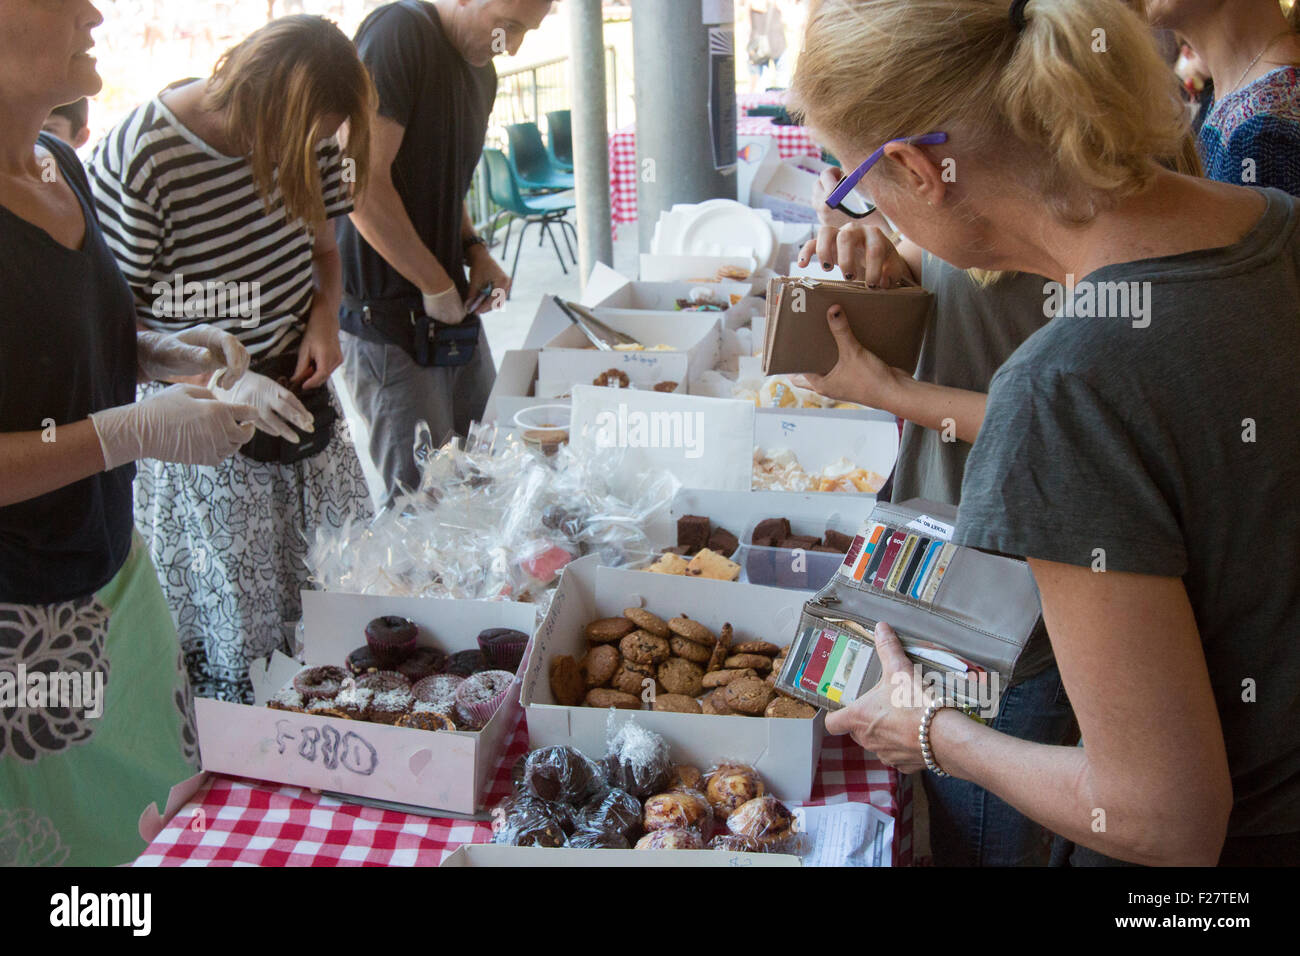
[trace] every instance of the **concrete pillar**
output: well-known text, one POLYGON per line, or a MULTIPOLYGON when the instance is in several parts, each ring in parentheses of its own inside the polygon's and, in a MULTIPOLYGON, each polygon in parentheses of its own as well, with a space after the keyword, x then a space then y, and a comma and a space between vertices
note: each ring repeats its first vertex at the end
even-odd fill
POLYGON ((571 112, 579 249, 579 268, 583 285, 597 260, 611 266, 613 262, 608 154, 606 70, 601 0, 566 0, 570 19, 573 76, 571 86, 573 92, 571 112))
MULTIPOLYGON (((730 155, 731 171, 726 174, 715 169, 710 122, 710 81, 709 28, 703 22, 701 0, 636 0, 632 5, 638 169, 638 218, 640 250, 648 251, 659 214, 677 203, 693 203, 712 198, 736 198, 735 155, 730 155)), ((721 71, 720 99, 729 118, 734 122, 735 108, 734 69, 721 71)))

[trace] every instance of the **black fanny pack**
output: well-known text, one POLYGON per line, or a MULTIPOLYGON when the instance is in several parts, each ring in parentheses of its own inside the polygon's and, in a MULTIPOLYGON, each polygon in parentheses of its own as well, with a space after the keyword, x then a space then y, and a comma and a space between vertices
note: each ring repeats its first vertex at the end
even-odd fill
POLYGON ((451 367, 467 365, 475 356, 482 323, 476 314, 468 315, 461 323, 452 325, 437 321, 425 314, 422 299, 414 299, 361 302, 346 295, 340 314, 340 328, 367 341, 396 345, 406 351, 419 366, 451 367))
POLYGON ((289 422, 289 426, 299 435, 299 442, 294 443, 260 430, 256 431, 253 438, 238 450, 246 457, 262 463, 290 464, 310 458, 325 450, 331 438, 332 428, 338 416, 332 404, 328 384, 307 391, 289 384, 297 363, 296 352, 290 351, 280 355, 252 363, 249 370, 267 377, 291 391, 312 416, 314 429, 311 433, 302 431, 289 422))

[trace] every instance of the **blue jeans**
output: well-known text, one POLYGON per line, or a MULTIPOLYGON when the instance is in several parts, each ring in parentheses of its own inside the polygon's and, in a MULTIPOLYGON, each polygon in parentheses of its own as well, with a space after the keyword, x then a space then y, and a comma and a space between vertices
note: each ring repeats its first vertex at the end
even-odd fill
MULTIPOLYGON (((927 772, 922 776, 929 804, 932 855, 936 866, 1005 866, 1046 865, 1049 832, 988 791, 964 779, 941 778, 927 772)), ((1040 743, 1059 745, 1073 743, 1074 717, 1055 663, 1045 671, 1008 689, 991 727, 1005 734, 1040 743)))

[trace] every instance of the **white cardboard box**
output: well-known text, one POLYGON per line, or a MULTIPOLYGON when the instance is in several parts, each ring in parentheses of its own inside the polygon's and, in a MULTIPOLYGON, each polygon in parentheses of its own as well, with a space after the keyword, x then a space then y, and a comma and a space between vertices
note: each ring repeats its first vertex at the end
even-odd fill
POLYGON ((899 437, 896 419, 892 414, 878 410, 777 409, 764 407, 756 410, 753 443, 767 451, 784 448, 791 450, 806 471, 816 473, 841 458, 846 458, 857 467, 869 469, 887 480, 894 467, 899 452, 899 437))
MULTIPOLYGON (((720 313, 660 312, 603 308, 592 310, 597 318, 613 329, 630 335, 645 346, 648 352, 661 344, 671 348, 659 351, 683 352, 688 356, 688 384, 719 363, 721 350, 720 313)), ((592 350, 591 343, 579 329, 571 326, 546 343, 544 349, 592 350)))
POLYGON ((676 545, 675 520, 685 515, 707 516, 715 527, 721 526, 740 538, 752 523, 766 518, 786 517, 793 521, 827 524, 837 524, 856 530, 869 516, 876 503, 876 496, 823 493, 800 493, 761 491, 739 492, 724 492, 696 489, 683 489, 675 495, 671 505, 671 537, 655 539, 656 545, 667 548, 676 545))
POLYGON ((620 370, 627 376, 632 388, 655 391, 655 385, 671 381, 677 383, 672 392, 687 393, 689 356, 686 352, 612 351, 545 349, 538 356, 537 379, 534 391, 539 398, 546 399, 570 395, 574 385, 591 385, 606 370, 620 370))
POLYGON ((812 206, 813 189, 821 173, 829 165, 811 156, 799 156, 761 167, 757 172, 751 184, 749 205, 770 210, 774 218, 783 222, 802 223, 817 223, 817 212, 812 206))
POLYGON ((597 709, 556 705, 548 680, 551 658, 565 653, 580 659, 586 648, 583 627, 594 618, 620 616, 625 608, 641 605, 665 618, 685 613, 717 632, 725 621, 734 625, 735 641, 766 640, 784 646, 793 639, 806 593, 730 582, 671 576, 603 567, 584 562, 567 566, 548 614, 536 634, 533 652, 523 679, 522 703, 526 708, 531 748, 568 744, 588 754, 605 754, 608 737, 626 721, 633 720, 666 738, 675 759, 707 769, 726 759, 753 765, 779 800, 802 802, 810 798, 824 733, 824 713, 810 720, 597 709))
MULTIPOLYGON (((465 814, 475 814, 507 743, 519 707, 517 690, 513 687, 489 724, 480 732, 432 732, 360 721, 350 721, 201 698, 195 704, 204 769, 418 807, 465 814)), ((373 618, 387 614, 403 616, 420 625, 420 644, 433 644, 448 652, 477 648, 477 635, 488 627, 511 627, 531 634, 535 623, 535 607, 518 603, 419 598, 403 598, 306 591, 302 592, 307 664, 342 664, 349 652, 364 643, 363 628, 373 618)), ((283 671, 271 681, 271 687, 280 687, 283 671)))
POLYGON ((784 854, 734 853, 711 850, 640 851, 632 850, 596 850, 561 848, 519 847, 490 844, 462 845, 441 863, 442 867, 674 867, 789 867, 802 865, 796 856, 784 854))
POLYGON ((694 290, 707 289, 714 300, 733 305, 751 293, 751 283, 725 280, 699 281, 634 281, 602 263, 597 263, 592 271, 580 302, 589 307, 605 307, 666 312, 678 312, 678 299, 689 299, 694 290))

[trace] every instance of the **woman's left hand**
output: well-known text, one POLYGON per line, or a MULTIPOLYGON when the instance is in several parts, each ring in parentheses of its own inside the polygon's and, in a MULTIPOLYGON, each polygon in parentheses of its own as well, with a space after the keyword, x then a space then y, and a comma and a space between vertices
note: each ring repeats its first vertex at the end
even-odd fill
POLYGON ((291 382, 308 390, 323 386, 328 380, 331 374, 343 361, 339 337, 339 326, 337 316, 324 307, 314 305, 298 353, 298 362, 291 382))
POLYGON ((906 655, 896 634, 890 626, 882 622, 875 628, 875 651, 882 664, 882 678, 871 690, 846 707, 827 716, 825 724, 827 732, 836 735, 848 733, 861 747, 874 753, 884 763, 908 774, 925 768, 918 738, 920 723, 927 702, 920 678, 920 671, 906 655))

